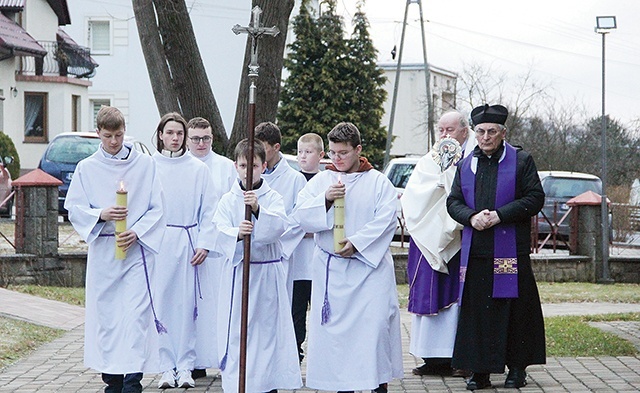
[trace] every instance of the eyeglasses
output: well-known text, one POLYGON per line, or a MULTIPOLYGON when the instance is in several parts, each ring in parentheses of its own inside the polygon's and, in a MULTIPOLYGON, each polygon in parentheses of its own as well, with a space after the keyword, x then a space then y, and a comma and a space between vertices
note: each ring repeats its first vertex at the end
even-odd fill
POLYGON ((201 137, 193 136, 194 137, 189 137, 189 138, 193 143, 198 144, 201 142, 208 143, 212 141, 212 137, 210 136, 205 136, 201 137))
POLYGON ((498 134, 501 130, 502 129, 491 128, 487 130, 480 128, 476 128, 475 131, 476 135, 480 136, 484 136, 486 132, 490 137, 492 137, 498 134))
POLYGON ((337 152, 329 150, 328 155, 331 159, 337 158, 342 159, 346 158, 349 154, 355 150, 356 149, 352 149, 348 151, 343 151, 337 152))

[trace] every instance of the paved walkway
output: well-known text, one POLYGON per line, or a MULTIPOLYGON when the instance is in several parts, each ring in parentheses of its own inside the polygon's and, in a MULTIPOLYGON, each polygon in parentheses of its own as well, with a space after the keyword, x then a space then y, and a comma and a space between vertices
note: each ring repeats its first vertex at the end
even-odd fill
MULTIPOLYGON (((98 373, 83 366, 83 308, 0 289, 0 314, 69 331, 64 336, 40 347, 28 357, 5 369, 0 371, 0 392, 35 392, 94 393, 103 392, 103 384, 98 373)), ((526 392, 640 392, 640 357, 585 357, 581 358, 548 358, 546 365, 528 367, 528 385, 519 391, 526 392)), ((410 326, 410 314, 403 310, 402 319, 405 378, 390 383, 389 391, 393 393, 452 392, 464 392, 467 386, 462 378, 432 376, 418 377, 411 374, 411 369, 422 363, 408 353, 410 326)), ((544 304, 543 309, 545 316, 613 313, 622 312, 640 312, 640 304, 581 303, 544 304)), ((640 350, 640 323, 617 322, 597 324, 597 326, 627 338, 640 350)), ((196 380, 197 388, 188 389, 188 393, 222 392, 220 380, 217 370, 209 370, 207 378, 196 380)), ((495 389, 483 390, 489 392, 512 392, 516 390, 501 388, 506 376, 496 374, 491 377, 495 389)), ((143 381, 145 392, 157 392, 157 375, 146 375, 143 381)), ((187 389, 173 389, 166 392, 183 392, 187 389)), ((314 392, 307 388, 296 392, 314 392)), ((303 362, 303 376, 306 362, 303 362)))

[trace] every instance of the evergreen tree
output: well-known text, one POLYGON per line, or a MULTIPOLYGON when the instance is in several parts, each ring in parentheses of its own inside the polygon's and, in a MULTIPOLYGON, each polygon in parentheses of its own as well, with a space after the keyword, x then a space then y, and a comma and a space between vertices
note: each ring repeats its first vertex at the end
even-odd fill
POLYGON ((358 126, 362 135, 363 154, 376 166, 380 166, 383 161, 387 134, 386 127, 381 125, 381 119, 384 113, 383 105, 387 97, 387 93, 384 87, 387 79, 382 69, 377 66, 377 51, 373 45, 369 32, 369 24, 366 16, 362 11, 362 2, 359 2, 357 11, 354 16, 354 30, 351 38, 348 42, 349 52, 349 59, 347 63, 350 88, 345 89, 351 94, 346 101, 352 122, 358 126))
POLYGON ((342 18, 335 13, 336 5, 335 0, 324 0, 325 12, 317 19, 308 13, 306 0, 302 4, 300 14, 295 18, 293 23, 296 40, 290 47, 290 54, 284 63, 290 74, 284 84, 278 121, 283 134, 283 152, 295 153, 297 140, 303 133, 314 132, 326 139, 326 134, 340 121, 352 121, 362 132, 363 155, 367 156, 374 165, 381 165, 386 141, 386 130, 380 125, 386 92, 383 88, 386 79, 376 63, 376 52, 368 32, 369 26, 360 4, 354 19, 354 31, 350 39, 345 38, 342 18))

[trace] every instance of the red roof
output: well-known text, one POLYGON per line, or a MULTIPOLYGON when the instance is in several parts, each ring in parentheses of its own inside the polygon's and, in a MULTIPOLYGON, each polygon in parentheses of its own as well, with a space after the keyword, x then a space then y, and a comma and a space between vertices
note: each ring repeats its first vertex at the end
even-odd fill
POLYGON ((13 56, 17 55, 28 56, 35 56, 42 57, 46 55, 47 51, 31 36, 19 25, 15 22, 1 14, 0 15, 0 57, 4 57, 6 55, 13 56))
MULTIPOLYGON (((567 206, 585 205, 596 206, 601 205, 602 201, 602 196, 592 191, 587 191, 575 197, 566 202, 567 206)), ((611 202, 607 197, 607 205, 611 202)))
POLYGON ((14 180, 12 183, 13 186, 58 186, 64 184, 60 180, 48 174, 40 169, 35 169, 20 177, 14 180))

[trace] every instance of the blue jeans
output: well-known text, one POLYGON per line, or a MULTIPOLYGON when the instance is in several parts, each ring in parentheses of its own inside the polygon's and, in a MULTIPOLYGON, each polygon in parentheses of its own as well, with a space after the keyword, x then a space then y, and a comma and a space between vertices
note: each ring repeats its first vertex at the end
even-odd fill
POLYGON ((121 374, 110 374, 102 373, 102 381, 107 384, 104 390, 105 393, 142 393, 142 388, 141 381, 143 377, 143 373, 135 373, 123 375, 121 374))

